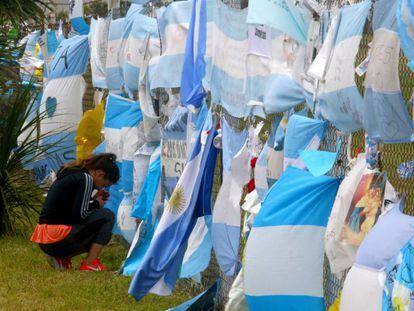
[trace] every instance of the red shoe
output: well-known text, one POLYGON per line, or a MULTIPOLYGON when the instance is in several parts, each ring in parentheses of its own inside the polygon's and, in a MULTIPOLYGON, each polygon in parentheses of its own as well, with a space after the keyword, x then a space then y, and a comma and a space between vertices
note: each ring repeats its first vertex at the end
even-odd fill
POLYGON ((59 270, 66 270, 71 268, 72 267, 72 263, 70 258, 63 258, 55 257, 47 255, 47 258, 48 262, 52 268, 59 270))
POLYGON ((97 259, 96 259, 90 263, 86 262, 87 261, 82 261, 80 266, 79 270, 84 271, 106 271, 107 269, 100 261, 98 257, 97 259))

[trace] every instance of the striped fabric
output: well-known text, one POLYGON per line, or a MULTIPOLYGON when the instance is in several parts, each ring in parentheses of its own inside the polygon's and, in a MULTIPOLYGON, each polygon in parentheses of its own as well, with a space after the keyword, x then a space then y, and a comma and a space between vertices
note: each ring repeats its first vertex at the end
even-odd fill
POLYGON ((184 55, 186 40, 191 13, 192 1, 179 1, 170 3, 158 20, 159 29, 162 42, 162 55, 152 58, 149 64, 149 79, 150 89, 161 88, 175 88, 180 86, 181 76, 184 60, 184 55))
POLYGON ((195 216, 194 214, 203 174, 212 142, 214 132, 211 112, 209 112, 202 130, 198 136, 193 148, 187 164, 181 177, 172 195, 165 208, 148 249, 130 285, 129 292, 135 299, 140 300, 149 292, 155 293, 161 295, 170 295, 177 279, 185 251, 188 238, 195 225, 195 216))
POLYGON ((404 52, 404 55, 408 58, 409 62, 408 65, 412 71, 414 68, 414 34, 413 32, 414 26, 413 22, 414 18, 414 2, 411 0, 399 0, 398 2, 397 15, 398 31, 401 42, 401 46, 404 52))
POLYGON ((145 40, 148 35, 150 40, 148 48, 149 58, 159 56, 160 52, 160 44, 158 32, 157 22, 155 18, 152 18, 142 14, 136 14, 134 18, 131 31, 126 41, 124 53, 123 74, 126 88, 129 92, 138 91, 138 79, 140 76, 140 68, 143 64, 143 58, 148 56, 146 52, 145 40))
POLYGON ((89 32, 90 28, 89 26, 83 18, 83 0, 72 0, 69 5, 69 16, 70 22, 74 31, 77 33, 81 35, 87 35, 89 32))
POLYGON ((297 167, 301 169, 305 169, 306 165, 300 156, 300 151, 307 150, 318 150, 328 124, 326 121, 312 119, 295 114, 289 118, 286 133, 286 138, 284 144, 284 168, 291 166, 297 167))
POLYGON ((383 0, 375 2, 373 24, 374 34, 371 48, 372 52, 365 81, 364 112, 364 127, 368 136, 372 139, 390 143, 409 142, 414 138, 413 123, 407 110, 406 104, 401 93, 398 68, 399 64, 400 46, 400 39, 397 32, 396 12, 398 1, 386 1, 383 0))
POLYGON ((40 113, 46 112, 47 118, 42 120, 40 128, 41 133, 47 133, 51 134, 42 142, 47 144, 54 143, 58 144, 49 151, 53 156, 49 157, 50 166, 54 170, 58 169, 61 164, 75 159, 75 155, 76 147, 74 142, 75 132, 80 121, 83 115, 82 100, 86 87, 83 75, 88 64, 90 55, 87 36, 76 36, 61 42, 50 65, 50 71, 49 80, 43 92, 40 107, 40 113), (69 149, 62 150, 63 145, 69 149))
MULTIPOLYGON (((363 128, 363 99, 357 88, 355 81, 355 60, 359 47, 365 22, 371 5, 371 1, 365 1, 360 3, 341 8, 339 12, 339 23, 337 27, 330 27, 327 37, 332 36, 333 43, 326 39, 324 45, 328 45, 333 44, 331 52, 327 54, 329 61, 326 71, 324 82, 321 86, 318 95, 321 112, 324 117, 340 130, 349 133, 363 128)), ((318 56, 314 61, 318 61, 318 56)), ((322 46, 321 53, 324 48, 322 46)))
POLYGON ((124 27, 125 22, 125 18, 119 18, 111 21, 108 37, 107 53, 106 64, 106 83, 109 90, 115 92, 119 93, 122 85, 123 85, 123 77, 121 73, 120 62, 118 55, 119 49, 121 45, 121 38, 124 27))
POLYGON ((246 141, 247 137, 247 131, 238 132, 231 128, 224 117, 222 121, 223 169, 223 178, 222 185, 217 196, 213 212, 212 237, 214 250, 221 270, 227 275, 231 275, 236 272, 238 265, 238 248, 240 236, 240 225, 241 221, 240 202, 243 190, 243 186, 249 181, 250 177, 249 171, 250 165, 250 158, 248 153, 246 141), (233 157, 241 155, 242 165, 234 167, 233 157), (242 179, 238 179, 238 174, 243 174, 242 179))
POLYGON ((255 220, 247 242, 244 268, 245 286, 245 293, 250 310, 325 310, 323 298, 323 258, 324 252, 323 239, 329 216, 339 184, 339 179, 327 176, 315 177, 308 172, 289 166, 282 176, 269 191, 255 220))
POLYGON ((90 58, 92 77, 92 83, 95 88, 107 88, 106 79, 106 60, 107 54, 108 38, 110 23, 110 18, 100 18, 99 16, 97 20, 93 18, 91 20, 91 27, 89 35, 89 40, 91 56, 90 58))
MULTIPOLYGON (((124 193, 133 193, 133 163, 135 151, 144 144, 143 136, 139 135, 138 126, 142 120, 142 116, 139 107, 139 103, 135 102, 114 94, 110 94, 107 100, 105 115, 104 130, 106 145, 106 152, 114 153, 117 157, 117 164, 120 170, 120 179, 117 184, 110 187, 110 198, 106 205, 116 216, 119 205, 123 198, 124 193)), ((119 228, 115 228, 115 232, 119 234, 119 228)))
POLYGON ((247 17, 247 23, 252 24, 265 24, 282 32, 287 34, 302 44, 306 44, 307 40, 307 36, 310 19, 310 14, 304 10, 294 6, 292 1, 288 0, 277 0, 273 1, 261 0, 250 0, 248 9, 249 13, 247 17))
MULTIPOLYGON (((123 275, 133 275, 140 265, 148 249, 161 215, 163 208, 161 201, 160 177, 161 173, 160 156, 160 148, 158 147, 154 149, 149 148, 145 151, 141 150, 141 152, 145 153, 153 150, 152 154, 150 154, 149 163, 144 183, 140 192, 140 194, 133 207, 130 216, 135 218, 139 218, 142 220, 139 225, 132 242, 124 264, 122 268, 123 275)), ((142 153, 143 158, 141 160, 146 158, 142 153)), ((142 175, 145 172, 141 171, 142 175)))

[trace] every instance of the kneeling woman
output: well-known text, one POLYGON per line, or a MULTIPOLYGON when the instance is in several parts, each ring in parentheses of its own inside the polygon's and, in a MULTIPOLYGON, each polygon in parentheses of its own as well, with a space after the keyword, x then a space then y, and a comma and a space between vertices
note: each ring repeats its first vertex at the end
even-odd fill
POLYGON ((49 191, 39 218, 39 222, 31 238, 33 242, 39 243, 40 248, 48 255, 49 263, 57 269, 64 270, 71 267, 71 258, 82 253, 88 253, 86 259, 81 263, 80 270, 93 271, 107 270, 99 259, 99 255, 104 247, 110 240, 114 223, 114 214, 103 206, 110 195, 101 188, 107 187, 117 182, 119 178, 119 170, 115 161, 117 157, 113 154, 101 154, 92 156, 85 160, 67 164, 60 169, 57 174, 57 179, 52 185, 49 191), (92 198, 93 189, 99 190, 92 198))

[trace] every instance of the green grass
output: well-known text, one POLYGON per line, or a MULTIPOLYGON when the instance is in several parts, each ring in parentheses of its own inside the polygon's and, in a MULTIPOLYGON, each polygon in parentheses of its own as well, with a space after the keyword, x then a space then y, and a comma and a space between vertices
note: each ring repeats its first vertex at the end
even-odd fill
POLYGON ((66 271, 55 271, 48 265, 44 255, 37 245, 22 237, 15 237, 5 236, 0 238, 0 310, 90 310, 164 310, 177 305, 190 298, 181 290, 176 290, 171 297, 162 297, 154 295, 148 295, 138 303, 127 293, 131 278, 113 274, 119 267, 125 257, 126 249, 118 243, 112 243, 105 248, 101 257, 103 263, 111 270, 107 272, 86 272, 78 271, 81 255, 73 260, 74 269, 66 271))

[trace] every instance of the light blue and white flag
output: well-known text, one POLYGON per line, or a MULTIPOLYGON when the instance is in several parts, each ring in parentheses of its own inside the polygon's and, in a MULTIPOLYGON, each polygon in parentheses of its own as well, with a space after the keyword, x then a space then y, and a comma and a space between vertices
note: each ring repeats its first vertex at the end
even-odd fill
MULTIPOLYGON (((114 153, 117 157, 117 164, 120 170, 120 179, 117 184, 110 187, 110 198, 105 207, 111 209, 116 216, 119 205, 123 198, 124 193, 133 193, 133 159, 135 152, 144 142, 138 131, 138 125, 142 120, 142 116, 139 107, 139 103, 135 102, 114 94, 108 96, 105 114, 104 131, 106 146, 106 152, 114 153)), ((119 228, 115 228, 117 234, 119 228)))
POLYGON ((53 151, 55 159, 51 160, 51 166, 53 170, 58 169, 60 165, 68 161, 75 159, 75 147, 74 138, 77 127, 83 115, 82 101, 84 92, 86 88, 86 84, 82 75, 85 73, 89 60, 88 36, 76 36, 69 39, 62 41, 57 50, 50 65, 50 70, 49 81, 44 89, 40 107, 40 113, 46 112, 48 117, 41 122, 40 129, 42 133, 54 134, 48 136, 46 143, 59 143, 53 151), (67 149, 58 151, 56 150, 66 147, 67 149))
POLYGON ((140 265, 147 251, 154 234, 154 231, 160 219, 163 208, 161 201, 161 196, 160 177, 161 173, 160 156, 160 149, 158 146, 153 152, 149 160, 149 165, 144 183, 142 186, 141 192, 133 208, 131 215, 134 219, 138 218, 142 219, 136 232, 125 261, 122 268, 123 275, 133 275, 140 265))
POLYGON ((192 1, 176 1, 167 6, 162 14, 158 19, 159 30, 162 40, 162 55, 152 58, 149 64, 149 79, 150 89, 161 88, 173 88, 180 87, 181 80, 181 76, 184 60, 185 47, 189 21, 191 16, 192 1))
POLYGON ((54 55, 57 50, 59 43, 57 39, 55 31, 47 30, 38 40, 41 50, 38 57, 44 60, 43 69, 43 74, 44 78, 48 78, 50 71, 50 65, 54 55))
POLYGON ((323 285, 324 233, 340 181, 339 179, 327 176, 315 177, 310 173, 290 166, 269 191, 255 220, 247 242, 244 271, 244 285, 246 297, 250 310, 324 310, 323 285))
MULTIPOLYGON (((321 112, 323 117, 331 122, 335 127, 344 132, 350 133, 362 129, 363 125, 363 109, 364 105, 362 96, 359 92, 355 82, 355 58, 357 54, 367 16, 371 5, 371 1, 366 1, 341 8, 339 12, 337 28, 332 24, 326 37, 331 37, 331 40, 326 39, 319 53, 327 53, 325 61, 326 69, 324 78, 317 93, 321 112), (332 49, 327 49, 325 45, 332 45, 332 49)), ((313 64, 321 59, 317 56, 313 64)), ((311 104, 311 109, 314 109, 313 104, 311 104)))
POLYGON ((123 31, 125 22, 125 18, 119 18, 111 21, 109 29, 107 50, 106 65, 106 83, 109 90, 119 93, 122 86, 124 82, 120 65, 120 61, 118 57, 118 53, 121 46, 122 36, 123 31))
POLYGON ((282 116, 276 116, 272 123, 271 131, 268 139, 258 157, 254 170, 255 187, 259 198, 263 200, 268 190, 279 178, 283 172, 283 165, 284 155, 283 151, 284 141, 284 131, 281 129, 282 125, 282 116), (277 131, 279 135, 276 139, 276 136, 277 131))
POLYGON ((98 19, 91 18, 91 25, 89 35, 89 42, 91 54, 90 61, 91 65, 92 79, 92 83, 95 88, 107 88, 106 77, 106 63, 108 44, 108 39, 110 23, 111 21, 109 17, 104 18, 98 17, 98 19))
POLYGON ((227 121, 223 118, 222 123, 223 167, 223 176, 222 185, 217 196, 213 212, 212 237, 214 250, 221 270, 227 275, 232 275, 236 272, 238 265, 238 252, 240 236, 240 229, 241 217, 240 202, 242 195, 244 185, 250 180, 250 156, 247 147, 247 131, 245 130, 238 132, 231 128, 227 121))
POLYGON ((404 55, 409 59, 408 65, 413 72, 414 70, 414 1, 410 0, 399 0, 398 3, 397 14, 398 32, 401 42, 401 46, 404 52, 404 55))
POLYGON ((162 131, 161 150, 162 174, 164 190, 163 196, 167 199, 170 198, 177 183, 184 170, 187 160, 188 153, 187 150, 187 131, 188 109, 179 105, 173 113, 167 124, 164 127, 162 131))
MULTIPOLYGON (((134 177, 133 175, 134 180, 133 189, 133 199, 134 205, 141 192, 144 182, 145 182, 150 163, 155 150, 159 146, 155 145, 150 145, 146 143, 136 151, 134 155, 134 177)), ((142 133, 142 123, 140 123, 138 127, 139 133, 142 133)))
POLYGON ((395 1, 382 1, 376 1, 374 6, 373 27, 374 33, 371 51, 371 56, 365 81, 364 110, 364 127, 367 134, 371 139, 388 143, 394 143, 414 141, 414 134, 413 123, 407 110, 407 106, 401 92, 399 76, 399 71, 400 39, 397 32, 396 12, 398 3, 395 1))
POLYGON ((143 122, 145 138, 150 143, 158 143, 161 139, 161 130, 159 122, 159 117, 154 110, 153 99, 151 95, 148 65, 153 56, 159 55, 160 47, 160 42, 151 37, 151 35, 147 32, 139 50, 140 56, 139 54, 140 61, 139 68, 138 91, 138 96, 140 100, 141 109, 143 114, 143 122))
POLYGON ((283 33, 270 28, 265 28, 259 25, 249 25, 249 49, 247 57, 247 86, 246 90, 249 101, 262 102, 264 111, 268 114, 280 112, 284 112, 295 106, 304 102, 305 98, 304 91, 301 84, 304 69, 305 46, 299 44, 294 40, 283 33), (268 56, 260 52, 255 52, 255 50, 260 48, 267 40, 269 47, 268 56))
POLYGON ((211 225, 212 219, 211 215, 202 216, 198 218, 194 228, 188 240, 188 245, 183 258, 182 266, 180 272, 180 278, 192 278, 201 283, 201 277, 200 273, 206 269, 210 262, 212 246, 211 231, 211 225))
POLYGON ((130 244, 131 244, 135 235, 137 228, 137 224, 136 219, 130 216, 132 210, 133 204, 133 197, 131 192, 125 193, 121 202, 120 202, 116 217, 116 221, 120 231, 120 235, 130 244))
POLYGON ((36 44, 41 33, 39 30, 38 30, 29 34, 28 41, 27 39, 26 45, 24 51, 24 56, 34 57, 36 56, 35 54, 36 44))
POLYGON ((129 2, 137 4, 139 4, 143 5, 149 2, 151 0, 129 0, 129 2))
POLYGON ((267 143, 264 146, 257 159, 255 169, 254 167, 254 172, 255 188, 258 195, 261 200, 264 198, 269 188, 269 186, 267 180, 267 173, 268 155, 268 151, 269 147, 267 143))
POLYGON ((142 115, 139 104, 136 100, 131 106, 129 110, 122 115, 123 121, 121 132, 122 156, 122 162, 121 183, 124 192, 133 192, 133 186, 134 182, 133 178, 134 166, 134 157, 135 153, 139 148, 143 146, 145 142, 145 138, 141 130, 140 124, 142 123, 142 115))
POLYGON ((126 88, 129 92, 138 91, 140 72, 144 56, 148 57, 148 52, 153 57, 160 55, 160 45, 157 22, 156 18, 154 18, 141 14, 136 14, 133 23, 131 31, 126 41, 124 54, 125 54, 123 66, 123 74, 126 88), (146 51, 145 40, 149 36, 149 45, 148 47, 149 51, 146 51))
POLYGON ((206 64, 205 58, 207 39, 207 9, 206 0, 193 0, 193 5, 186 45, 183 68, 181 78, 181 87, 180 91, 181 103, 186 106, 195 111, 197 111, 200 107, 206 94, 203 89, 202 81, 204 77, 206 64))
POLYGON ((88 36, 83 35, 79 35, 63 41, 59 44, 51 65, 51 69, 50 80, 68 77, 81 75, 85 73, 89 60, 90 55, 88 41, 88 36))
POLYGON ((254 0, 249 1, 247 23, 251 24, 268 25, 288 35, 297 41, 302 44, 306 44, 309 24, 311 16, 308 12, 295 6, 291 0, 277 0, 273 1, 263 0, 254 0))
POLYGON ((89 26, 83 18, 83 0, 70 0, 69 5, 69 17, 72 27, 75 31, 76 32, 81 35, 87 35, 89 32, 90 28, 89 26))
POLYGON ((62 20, 59 20, 58 29, 56 33, 56 36, 59 43, 60 44, 65 38, 63 31, 63 24, 62 20))
POLYGON ((24 82, 25 81, 30 81, 36 69, 41 67, 43 62, 38 57, 35 52, 36 50, 36 46, 37 42, 40 37, 40 31, 35 31, 26 36, 27 40, 23 55, 21 59, 19 59, 20 70, 20 74, 24 82))
POLYGON ((193 148, 188 162, 180 179, 170 199, 165 207, 164 212, 156 229, 150 245, 130 285, 129 292, 135 299, 140 300, 150 291, 161 295, 170 295, 177 279, 187 244, 188 238, 195 225, 195 208, 208 155, 213 138, 214 133, 211 112, 209 112, 203 127, 193 148))
POLYGON ((305 169, 306 165, 300 157, 300 152, 303 150, 318 150, 328 124, 326 121, 312 119, 294 114, 289 119, 286 132, 286 138, 284 144, 284 166, 285 170, 289 166, 293 166, 301 169, 305 169))
POLYGON ((216 0, 208 0, 207 5, 207 10, 206 71, 205 78, 203 82, 205 89, 210 90, 213 101, 223 106, 232 116, 239 117, 255 114, 264 117, 264 112, 268 113, 281 112, 304 101, 304 97, 300 82, 300 77, 303 72, 303 57, 304 48, 278 31, 267 30, 260 26, 250 26, 246 24, 247 9, 243 10, 235 10, 216 0), (267 47, 266 54, 261 50, 264 43, 267 47))
POLYGON ((212 246, 211 231, 211 227, 212 217, 211 213, 212 195, 212 191, 217 154, 217 148, 213 145, 211 145, 204 172, 197 200, 195 213, 198 217, 194 228, 188 240, 187 249, 184 255, 183 261, 180 273, 180 278, 187 278, 191 277, 199 282, 201 281, 201 277, 200 273, 206 269, 210 262, 212 246))
MULTIPOLYGON (((126 15, 125 18, 122 32, 121 37, 120 44, 118 47, 118 60, 120 67, 121 74, 124 78, 125 75, 123 71, 126 55, 126 50, 127 42, 132 30, 135 19, 136 19, 143 7, 142 5, 132 3, 128 10, 126 15)), ((138 53, 138 50, 133 52, 138 53)))
POLYGON ((134 205, 131 215, 132 217, 141 219, 142 220, 146 220, 150 214, 156 195, 159 190, 161 174, 161 167, 160 148, 152 156, 152 161, 150 161, 149 166, 145 180, 140 193, 134 205))
POLYGON ((207 49, 206 51, 207 63, 206 75, 203 83, 206 89, 211 91, 212 101, 223 106, 230 115, 237 117, 242 117, 249 114, 247 107, 248 97, 246 90, 247 68, 246 69, 248 46, 248 27, 246 23, 247 9, 241 10, 236 10, 232 9, 220 1, 212 0, 207 3, 209 12, 207 30, 207 49))
POLYGON ((217 280, 211 287, 195 297, 179 305, 179 306, 167 309, 167 311, 176 311, 197 310, 202 311, 215 309, 214 308, 218 290, 220 285, 220 280, 217 280))
POLYGON ((141 263, 148 249, 159 221, 155 216, 160 213, 158 211, 162 205, 161 206, 157 200, 157 203, 154 202, 153 208, 154 212, 152 212, 149 218, 145 221, 141 221, 135 233, 135 235, 126 258, 121 268, 122 274, 126 276, 130 276, 134 275, 141 263))

